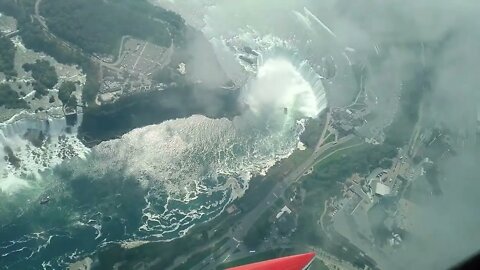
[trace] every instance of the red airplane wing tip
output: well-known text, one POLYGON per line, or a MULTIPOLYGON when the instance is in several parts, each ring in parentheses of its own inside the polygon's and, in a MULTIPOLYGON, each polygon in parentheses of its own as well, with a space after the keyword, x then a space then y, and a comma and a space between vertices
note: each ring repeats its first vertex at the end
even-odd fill
POLYGON ((235 267, 226 269, 229 270, 302 270, 306 268, 313 260, 315 256, 315 252, 310 252, 308 253, 300 254, 284 257, 254 263, 242 266, 235 267))

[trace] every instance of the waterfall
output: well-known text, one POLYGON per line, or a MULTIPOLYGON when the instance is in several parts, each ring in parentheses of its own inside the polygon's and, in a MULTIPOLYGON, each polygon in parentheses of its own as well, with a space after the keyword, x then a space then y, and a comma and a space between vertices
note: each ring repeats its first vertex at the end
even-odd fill
POLYGON ((79 120, 75 126, 68 126, 65 117, 37 117, 25 112, 16 115, 9 120, 0 124, 0 189, 4 189, 8 181, 8 186, 12 186, 12 179, 19 179, 23 177, 32 175, 38 178, 38 174, 47 168, 51 168, 59 164, 65 159, 76 157, 84 157, 89 150, 82 144, 76 136, 78 128, 83 118, 79 114, 79 120))

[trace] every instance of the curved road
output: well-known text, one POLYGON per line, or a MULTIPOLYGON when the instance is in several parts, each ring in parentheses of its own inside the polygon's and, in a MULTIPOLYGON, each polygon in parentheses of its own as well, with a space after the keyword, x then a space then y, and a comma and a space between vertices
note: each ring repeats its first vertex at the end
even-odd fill
MULTIPOLYGON (((359 143, 337 149, 322 157, 320 156, 333 147, 338 147, 354 138, 353 134, 340 139, 336 145, 332 142, 324 145, 315 150, 309 158, 301 165, 291 172, 275 185, 272 189, 259 204, 242 218, 232 230, 232 231, 221 237, 219 239, 229 236, 230 240, 223 245, 218 251, 232 251, 239 247, 244 247, 240 240, 244 238, 251 227, 255 224, 257 220, 267 209, 271 207, 278 198, 283 198, 285 192, 289 186, 301 178, 311 167, 329 157, 337 152, 361 145, 364 143, 359 143)), ((193 268, 193 270, 208 269, 214 269, 219 262, 214 259, 215 254, 213 254, 203 260, 200 264, 193 268)), ((181 263, 180 260, 168 269, 173 269, 181 263)), ((199 249, 191 254, 195 253, 203 249, 199 249)))

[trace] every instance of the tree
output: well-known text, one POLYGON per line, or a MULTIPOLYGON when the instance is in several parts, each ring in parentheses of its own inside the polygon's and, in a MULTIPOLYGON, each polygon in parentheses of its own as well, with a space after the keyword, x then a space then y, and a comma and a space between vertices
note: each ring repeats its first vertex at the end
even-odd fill
POLYGON ((32 83, 33 87, 34 91, 35 89, 35 98, 39 99, 48 94, 48 91, 46 87, 42 84, 36 81, 32 83))
POLYGON ((12 41, 4 36, 0 36, 0 72, 2 72, 8 77, 16 77, 17 73, 14 68, 14 61, 16 49, 12 41))
POLYGON ((59 90, 58 97, 62 102, 65 106, 68 103, 71 97, 72 93, 76 90, 76 86, 74 82, 69 81, 65 81, 60 85, 59 90))
POLYGON ((73 0, 49 0, 42 4, 42 14, 46 19, 49 29, 58 36, 76 45, 89 53, 116 54, 122 36, 129 35, 167 47, 171 45, 172 39, 181 40, 185 26, 183 19, 175 13, 153 6, 146 1, 130 0, 111 1, 85 0, 81 1, 73 0))
POLYGON ((53 88, 58 82, 58 77, 54 67, 50 63, 49 61, 45 60, 36 60, 36 62, 32 64, 27 63, 22 66, 25 71, 32 73, 32 77, 39 83, 49 89, 53 88))
POLYGON ((7 108, 28 108, 27 104, 25 100, 21 99, 17 92, 16 92, 7 84, 0 84, 0 106, 4 106, 7 108))

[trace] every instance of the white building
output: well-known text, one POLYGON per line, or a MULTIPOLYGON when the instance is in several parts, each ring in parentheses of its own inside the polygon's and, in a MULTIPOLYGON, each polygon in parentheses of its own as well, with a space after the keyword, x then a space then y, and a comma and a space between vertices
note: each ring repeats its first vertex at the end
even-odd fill
POLYGON ((376 194, 384 196, 390 194, 391 192, 391 188, 388 186, 380 182, 377 182, 375 185, 375 192, 376 194))
POLYGON ((276 219, 279 219, 286 211, 289 214, 293 212, 285 205, 279 212, 278 214, 277 212, 276 219))

